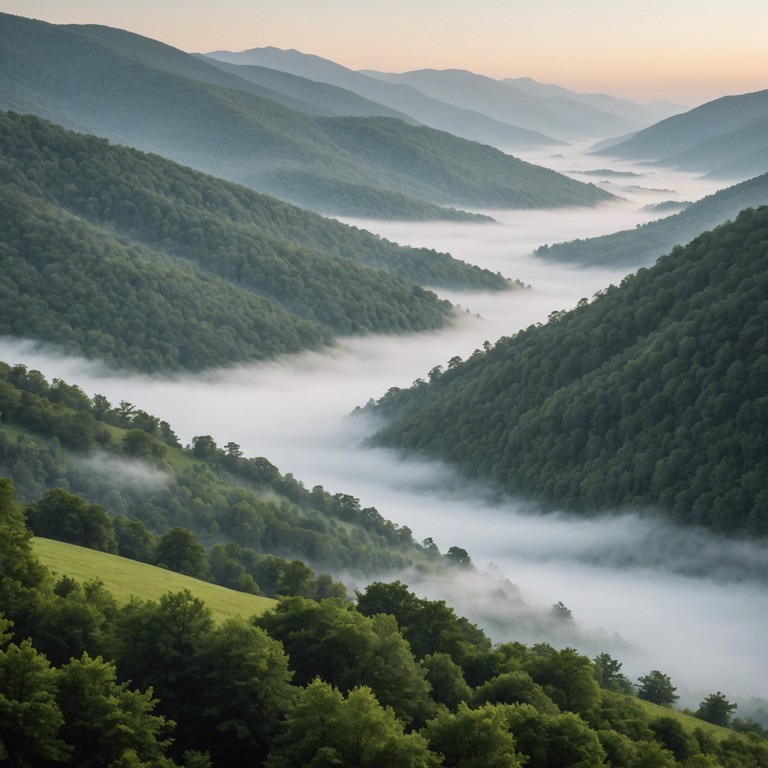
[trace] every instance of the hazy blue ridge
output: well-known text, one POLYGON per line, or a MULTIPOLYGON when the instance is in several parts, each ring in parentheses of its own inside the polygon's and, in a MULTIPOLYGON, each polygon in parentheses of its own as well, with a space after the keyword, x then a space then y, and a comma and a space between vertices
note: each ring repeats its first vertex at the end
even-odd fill
POLYGON ((655 259, 671 250, 674 246, 684 244, 703 231, 719 225, 734 217, 744 208, 768 204, 768 173, 721 190, 687 206, 683 211, 667 217, 639 225, 635 229, 622 231, 607 235, 542 246, 536 249, 535 255, 541 258, 597 266, 638 266, 651 264, 655 259))
POLYGON ((707 172, 719 178, 749 178, 768 170, 768 166, 763 164, 765 152, 768 148, 768 89, 747 94, 726 96, 706 103, 685 113, 672 116, 638 132, 626 140, 596 150, 596 154, 631 159, 656 161, 660 164, 701 172, 707 172))
POLYGON ((490 147, 477 144, 389 118, 334 118, 355 121, 350 130, 375 147, 385 132, 391 144, 389 154, 350 150, 325 119, 290 107, 275 100, 276 92, 224 71, 201 59, 137 35, 103 27, 57 26, 3 14, 0 35, 5 58, 0 84, 0 107, 20 112, 31 112, 81 132, 91 133, 158 154, 204 171, 333 215, 368 216, 408 219, 469 219, 471 214, 441 207, 449 198, 451 207, 525 207, 547 205, 593 204, 608 198, 605 192, 533 166, 524 171, 520 162, 490 147), (436 153, 446 165, 446 177, 434 173, 426 183, 407 171, 405 160, 415 155, 418 163, 429 163, 436 153), (480 185, 463 181, 465 170, 479 155, 483 158, 474 175, 480 185), (478 194, 484 180, 488 182, 488 195, 478 194))

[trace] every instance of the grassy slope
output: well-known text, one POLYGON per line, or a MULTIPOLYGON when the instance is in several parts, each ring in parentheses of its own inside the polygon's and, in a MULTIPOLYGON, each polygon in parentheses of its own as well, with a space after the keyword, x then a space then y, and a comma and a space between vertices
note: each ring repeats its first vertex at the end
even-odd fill
POLYGON ((671 717, 678 721, 687 732, 692 734, 697 728, 701 729, 708 734, 718 739, 722 739, 734 734, 733 730, 713 724, 677 710, 637 698, 632 699, 639 704, 650 718, 655 719, 663 717, 671 717))
POLYGON ((125 603, 133 596, 143 599, 157 600, 162 594, 187 589, 203 601, 212 610, 214 619, 219 622, 238 615, 245 617, 262 613, 275 604, 275 600, 235 591, 157 567, 118 556, 36 536, 33 540, 34 551, 43 564, 59 576, 67 575, 81 582, 99 578, 120 604, 125 603))

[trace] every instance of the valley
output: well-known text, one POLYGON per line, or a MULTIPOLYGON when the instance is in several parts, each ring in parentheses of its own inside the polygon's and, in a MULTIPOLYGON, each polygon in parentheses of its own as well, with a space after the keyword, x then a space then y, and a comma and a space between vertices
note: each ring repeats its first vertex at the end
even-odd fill
MULTIPOLYGON (((633 516, 574 520, 556 511, 542 516, 523 500, 492 498, 481 488, 456 480, 451 470, 438 464, 399 458, 390 451, 362 447, 375 426, 351 412, 394 386, 405 387, 455 356, 467 357, 484 343, 537 323, 624 278, 623 269, 581 268, 545 262, 530 255, 537 245, 598 235, 636 226, 657 217, 642 206, 672 198, 697 200, 725 185, 684 173, 648 169, 623 160, 610 167, 640 176, 610 179, 623 201, 589 209, 547 211, 491 211, 497 224, 387 222, 378 220, 345 220, 401 244, 443 250, 471 264, 517 277, 531 289, 511 292, 436 292, 467 311, 449 328, 399 337, 380 335, 342 338, 331 350, 284 356, 275 361, 169 377, 115 376, 98 364, 59 355, 38 345, 1 339, 0 358, 11 364, 20 362, 115 401, 128 397, 137 406, 170 421, 184 444, 197 435, 210 434, 221 444, 235 440, 247 455, 264 456, 310 488, 321 483, 328 491, 350 493, 391 520, 412 530, 417 541, 431 536, 443 552, 450 546, 465 547, 479 569, 497 569, 519 588, 523 599, 544 609, 560 600, 573 612, 579 631, 572 639, 589 655, 605 649, 622 660, 630 677, 643 673, 651 663, 669 672, 679 687, 683 702, 698 700, 703 690, 722 687, 722 660, 728 657, 728 692, 732 697, 766 695, 757 682, 768 677, 762 641, 768 631, 768 601, 761 576, 768 566, 765 550, 749 543, 717 542, 709 534, 682 531, 633 516)), ((445 599, 476 622, 492 614, 492 606, 481 606, 469 584, 464 595, 453 586, 423 583, 424 595, 445 599)), ((531 159, 574 174, 607 165, 577 151, 531 159)), ((414 574, 381 574, 410 581, 414 574)), ((522 635, 518 639, 532 643, 542 638, 522 635)))

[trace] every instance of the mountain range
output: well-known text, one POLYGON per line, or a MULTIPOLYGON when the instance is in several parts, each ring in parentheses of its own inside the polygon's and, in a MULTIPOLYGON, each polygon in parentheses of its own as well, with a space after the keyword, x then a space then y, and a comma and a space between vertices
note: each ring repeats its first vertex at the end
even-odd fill
POLYGON ((4 57, 0 83, 0 108, 38 115, 67 127, 159 154, 186 165, 320 211, 336 215, 396 218, 472 218, 454 207, 493 208, 592 205, 612 198, 605 191, 511 157, 496 149, 392 117, 320 117, 314 105, 222 70, 202 59, 152 40, 109 27, 52 24, 1 14, 0 39, 4 57))

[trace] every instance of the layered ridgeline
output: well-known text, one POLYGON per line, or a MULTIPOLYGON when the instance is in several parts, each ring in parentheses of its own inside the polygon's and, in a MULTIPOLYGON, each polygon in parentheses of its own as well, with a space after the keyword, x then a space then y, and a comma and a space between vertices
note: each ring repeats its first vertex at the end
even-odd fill
POLYGON ((768 173, 719 191, 687 206, 684 210, 674 215, 640 225, 631 230, 625 230, 607 235, 542 246, 535 250, 534 255, 546 259, 596 266, 642 266, 650 264, 658 257, 670 251, 674 246, 685 244, 702 232, 735 217, 744 208, 768 204, 768 173))
POLYGON ((435 328, 449 320, 451 306, 414 283, 498 291, 513 285, 502 277, 431 250, 404 248, 367 233, 150 155, 61 129, 40 119, 0 113, 0 203, 3 225, 0 235, 1 332, 60 344, 70 351, 108 361, 111 365, 147 370, 198 369, 330 344, 335 334, 408 331, 435 328))
POLYGON ((0 18, 0 46, 3 51, 3 69, 0 75, 0 107, 22 113, 33 113, 79 131, 88 132, 142 149, 326 213, 411 219, 474 217, 442 206, 469 206, 477 208, 544 207, 591 205, 611 198, 608 193, 506 155, 492 148, 390 117, 319 117, 315 106, 221 70, 197 57, 140 36, 101 26, 57 26, 4 14, 0 18))
POLYGON ((694 172, 704 172, 719 178, 745 179, 768 171, 768 89, 748 94, 728 96, 707 103, 685 113, 673 116, 643 130, 623 141, 606 146, 598 146, 598 154, 629 159, 656 161, 660 164, 694 172))
POLYGON ((700 237, 596 296, 591 304, 585 298, 573 312, 553 313, 546 325, 529 328, 445 371, 431 371, 429 383, 418 382, 408 390, 390 390, 374 410, 388 421, 375 437, 378 443, 424 453, 454 463, 468 476, 494 481, 500 488, 581 512, 655 508, 681 522, 708 526, 721 532, 768 533, 768 207, 744 210, 738 219, 700 237))

